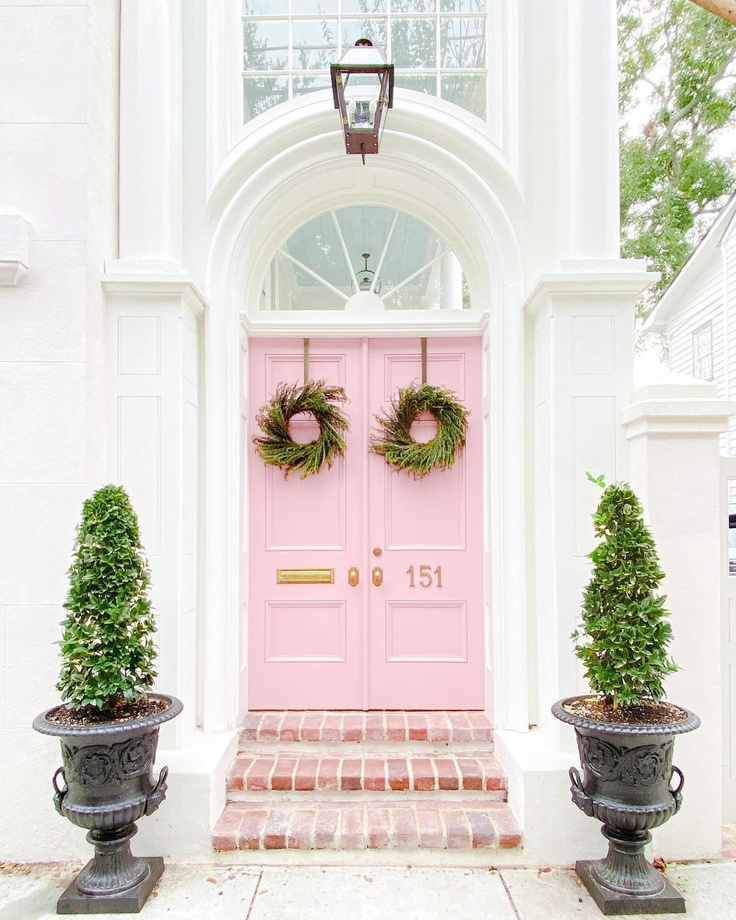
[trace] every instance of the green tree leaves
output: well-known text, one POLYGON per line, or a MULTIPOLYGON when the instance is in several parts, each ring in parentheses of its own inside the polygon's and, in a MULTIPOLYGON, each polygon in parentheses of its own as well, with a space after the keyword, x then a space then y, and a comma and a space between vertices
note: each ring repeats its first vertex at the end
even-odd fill
MULTIPOLYGON (((663 576, 653 537, 643 521, 643 510, 637 497, 627 483, 617 483, 606 487, 593 518, 595 534, 601 540, 590 555, 593 565, 592 576, 583 596, 583 626, 573 633, 576 654, 586 667, 585 675, 594 691, 604 695, 607 702, 615 707, 633 705, 648 697, 658 702, 664 695, 662 681, 667 674, 678 670, 666 652, 673 635, 664 598, 656 595, 663 576)), ((602 478, 588 475, 590 480, 602 486, 602 478)))
POLYGON ((621 124, 621 194, 622 256, 646 258, 663 277, 647 296, 642 305, 646 313, 686 260, 736 183, 736 162, 732 156, 718 155, 714 145, 724 129, 736 127, 736 28, 685 0, 619 0, 619 93, 621 124), (642 111, 646 112, 646 121, 639 127, 642 111))
POLYGON ((63 637, 61 642, 62 668, 57 688, 70 709, 92 707, 98 710, 109 710, 118 702, 137 700, 154 681, 156 652, 152 637, 156 629, 148 594, 150 578, 141 547, 137 518, 124 488, 108 484, 85 501, 72 565, 69 572, 70 587, 65 606, 68 614, 63 623, 63 637))

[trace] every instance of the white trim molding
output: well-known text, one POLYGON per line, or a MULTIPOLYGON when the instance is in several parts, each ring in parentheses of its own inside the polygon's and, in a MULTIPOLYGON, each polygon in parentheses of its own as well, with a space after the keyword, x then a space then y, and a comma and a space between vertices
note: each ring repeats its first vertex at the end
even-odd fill
POLYGON ((482 335, 490 320, 490 314, 485 311, 430 311, 397 310, 367 315, 321 311, 275 312, 265 311, 242 315, 241 319, 244 331, 250 337, 290 337, 317 336, 327 338, 350 336, 366 336, 382 338, 410 336, 439 337, 452 337, 482 335))
POLYGON ((717 387, 715 383, 680 375, 665 375, 654 380, 634 391, 632 404, 622 411, 622 422, 629 440, 646 435, 699 434, 713 434, 728 430, 730 417, 736 415, 736 400, 725 400, 717 397, 717 387))
POLYGON ((0 286, 15 286, 25 275, 29 266, 29 257, 30 225, 21 215, 0 215, 0 286))

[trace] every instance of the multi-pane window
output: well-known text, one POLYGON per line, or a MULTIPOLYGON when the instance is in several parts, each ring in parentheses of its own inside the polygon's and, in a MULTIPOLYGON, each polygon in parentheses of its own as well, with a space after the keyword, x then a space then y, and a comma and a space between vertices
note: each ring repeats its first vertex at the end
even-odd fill
POLYGON ((706 380, 713 380, 713 347, 712 324, 708 322, 693 332, 693 370, 694 376, 706 380))
POLYGON ((486 90, 487 76, 486 37, 488 0, 243 0, 243 51, 244 117, 246 122, 276 105, 294 97, 330 86, 329 66, 361 37, 370 39, 396 67, 395 85, 441 97, 485 119, 487 115, 486 90))

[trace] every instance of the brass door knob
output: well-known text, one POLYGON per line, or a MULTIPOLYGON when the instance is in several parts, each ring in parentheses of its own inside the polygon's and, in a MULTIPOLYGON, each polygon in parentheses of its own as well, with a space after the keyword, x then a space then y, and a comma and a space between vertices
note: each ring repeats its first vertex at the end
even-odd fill
POLYGON ((350 567, 348 570, 348 579, 349 585, 354 587, 359 585, 359 571, 358 567, 350 567))
POLYGON ((374 567, 372 571, 372 581, 374 586, 378 587, 382 585, 383 577, 383 571, 381 567, 374 567))

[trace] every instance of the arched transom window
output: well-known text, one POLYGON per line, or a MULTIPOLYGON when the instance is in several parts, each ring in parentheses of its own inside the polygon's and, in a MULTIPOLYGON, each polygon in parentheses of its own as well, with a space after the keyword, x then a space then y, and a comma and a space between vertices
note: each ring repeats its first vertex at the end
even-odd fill
POLYGON ((329 66, 361 37, 368 38, 383 51, 396 68, 395 86, 438 96, 458 105, 483 119, 487 119, 487 5, 493 0, 243 0, 243 51, 244 117, 246 122, 274 106, 294 97, 330 86, 329 66))
POLYGON ((432 227, 408 213, 385 206, 359 205, 332 209, 312 219, 291 235, 275 254, 263 280, 260 309, 269 310, 344 310, 348 303, 355 304, 354 293, 365 292, 376 295, 387 310, 470 309, 470 295, 463 270, 453 251, 432 227))

